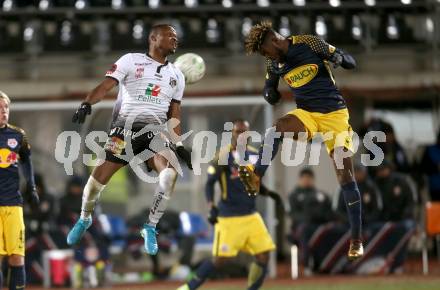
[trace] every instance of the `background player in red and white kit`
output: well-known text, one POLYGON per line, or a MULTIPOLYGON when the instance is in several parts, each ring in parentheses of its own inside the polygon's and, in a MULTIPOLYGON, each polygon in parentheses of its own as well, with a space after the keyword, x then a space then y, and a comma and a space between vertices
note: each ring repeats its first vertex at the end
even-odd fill
MULTIPOLYGON (((171 118, 179 120, 181 111, 180 104, 185 86, 185 80, 182 72, 167 60, 167 56, 175 53, 178 45, 177 33, 171 25, 161 24, 152 27, 148 40, 149 46, 148 53, 129 53, 121 57, 106 74, 106 78, 89 94, 73 116, 72 122, 83 123, 87 114, 91 114, 91 106, 102 100, 107 93, 115 86, 119 85, 118 97, 115 105, 108 139, 105 145, 106 161, 94 169, 84 189, 81 216, 67 237, 67 244, 72 245, 78 243, 84 233, 91 224, 93 211, 101 193, 112 176, 115 172, 129 163, 133 156, 151 149, 151 142, 159 140, 164 145, 162 150, 169 150, 169 146, 174 147, 177 154, 192 169, 190 152, 185 149, 180 141, 174 140, 175 144, 169 144, 168 139, 161 137, 160 129, 150 130, 146 133, 136 134, 146 126, 153 125, 157 128, 171 118)), ((170 163, 158 150, 154 148, 152 157, 146 160, 148 167, 155 170, 158 174, 158 182, 149 216, 141 232, 145 240, 145 248, 148 254, 155 255, 158 250, 156 238, 156 225, 164 213, 168 201, 174 189, 177 173, 170 163)), ((179 124, 173 128, 175 135, 181 136, 181 129, 179 124)))
MULTIPOLYGON (((33 209, 39 204, 39 199, 36 189, 32 167, 30 146, 25 133, 22 129, 9 124, 8 125, 10 100, 6 94, 0 91, 0 266, 3 256, 8 256, 9 273, 9 290, 24 289, 26 283, 24 263, 25 249, 25 227, 23 217, 23 197, 19 190, 19 176, 18 167, 19 163, 26 180, 27 187, 25 199, 30 203, 33 209)), ((0 269, 0 289, 3 285, 2 272, 0 269)))

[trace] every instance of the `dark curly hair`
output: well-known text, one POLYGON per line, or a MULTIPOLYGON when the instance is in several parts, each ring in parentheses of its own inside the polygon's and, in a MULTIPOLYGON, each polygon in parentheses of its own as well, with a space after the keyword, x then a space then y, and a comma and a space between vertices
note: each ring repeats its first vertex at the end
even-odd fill
POLYGON ((270 21, 263 21, 258 24, 254 25, 251 29, 245 40, 245 50, 247 54, 251 54, 255 53, 259 51, 264 40, 268 32, 273 31, 272 24, 270 21))

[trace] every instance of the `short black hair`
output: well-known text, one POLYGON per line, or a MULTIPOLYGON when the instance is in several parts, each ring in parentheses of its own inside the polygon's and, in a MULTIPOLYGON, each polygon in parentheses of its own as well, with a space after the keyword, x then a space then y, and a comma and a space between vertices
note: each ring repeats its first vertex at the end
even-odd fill
POLYGON ((149 33, 149 37, 154 34, 158 34, 161 31, 166 28, 171 28, 175 29, 175 27, 169 24, 157 24, 153 26, 152 26, 149 33))
POLYGON ((310 167, 305 167, 302 169, 301 170, 299 174, 299 177, 301 177, 305 175, 307 175, 313 178, 315 177, 314 172, 310 167))

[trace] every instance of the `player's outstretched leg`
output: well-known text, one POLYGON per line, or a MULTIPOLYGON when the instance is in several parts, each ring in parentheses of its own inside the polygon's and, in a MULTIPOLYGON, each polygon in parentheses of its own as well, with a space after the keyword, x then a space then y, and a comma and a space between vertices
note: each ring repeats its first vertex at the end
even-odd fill
POLYGON ((259 149, 259 157, 257 163, 254 165, 247 165, 239 166, 239 175, 240 179, 244 185, 247 192, 251 195, 255 195, 259 193, 260 187, 260 180, 264 175, 268 168, 270 163, 275 157, 282 139, 280 138, 276 138, 276 127, 274 126, 266 130, 265 138, 259 149))
POLYGON ((80 218, 75 224, 68 234, 67 239, 67 244, 69 245, 73 245, 77 244, 85 233, 87 229, 91 226, 92 222, 92 218, 88 218, 80 218))
POLYGON ((339 169, 335 166, 338 179, 341 185, 342 192, 346 206, 351 230, 351 236, 350 245, 348 253, 348 259, 353 260, 361 257, 364 253, 361 234, 362 229, 361 208, 361 196, 356 182, 353 177, 354 171, 351 157, 343 158, 343 168, 339 169))
POLYGON ((9 281, 8 280, 9 288, 10 290, 14 290, 25 289, 26 281, 26 276, 24 262, 24 257, 22 256, 13 254, 8 257, 9 267, 8 271, 9 281))
POLYGON ((168 201, 174 189, 174 187, 177 177, 177 172, 172 168, 164 168, 159 174, 159 182, 157 186, 152 207, 151 207, 147 223, 143 227, 140 233, 144 240, 144 246, 147 253, 151 255, 156 255, 158 251, 158 248, 156 236, 157 235, 156 226, 160 219, 163 215, 167 206, 168 201))
POLYGON ((193 278, 185 284, 179 287, 177 290, 194 290, 200 287, 206 280, 214 271, 216 267, 214 263, 211 259, 206 259, 208 260, 203 261, 199 267, 197 269, 195 274, 193 278))
POLYGON ((74 226, 68 234, 67 239, 67 244, 72 245, 77 244, 85 233, 87 229, 91 226, 92 222, 92 214, 96 204, 99 198, 101 193, 106 186, 100 183, 92 176, 90 176, 88 182, 84 188, 82 202, 81 216, 74 226))
POLYGON ((270 253, 267 252, 259 254, 255 255, 256 261, 251 264, 248 275, 248 290, 258 290, 263 284, 265 278, 267 274, 267 267, 269 258, 269 254, 270 253))
POLYGON ((277 153, 283 137, 290 135, 294 139, 298 139, 301 133, 307 134, 305 127, 301 120, 296 116, 292 114, 287 114, 276 121, 275 126, 272 127, 266 130, 264 140, 259 149, 259 157, 255 166, 251 165, 243 166, 239 166, 239 175, 240 179, 245 186, 247 192, 254 195, 259 192, 260 184, 260 180, 264 175, 268 168, 271 162, 275 157, 277 153))

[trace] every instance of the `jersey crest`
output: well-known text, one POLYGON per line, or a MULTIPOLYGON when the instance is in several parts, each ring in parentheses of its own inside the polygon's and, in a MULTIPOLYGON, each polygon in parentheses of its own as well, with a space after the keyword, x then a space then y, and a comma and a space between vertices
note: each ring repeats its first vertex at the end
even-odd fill
POLYGON ((7 144, 11 149, 15 149, 17 147, 18 143, 16 139, 15 138, 11 138, 7 140, 7 144))

